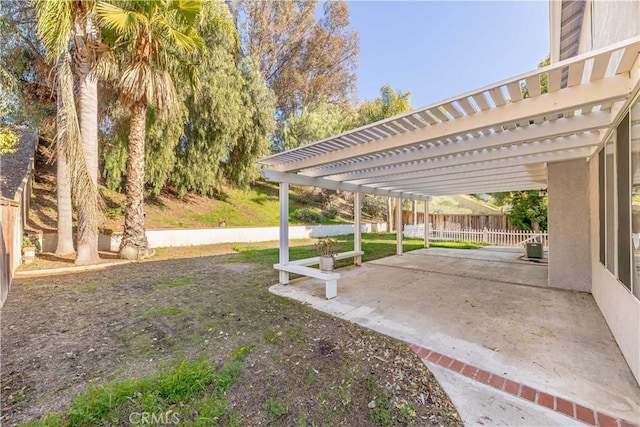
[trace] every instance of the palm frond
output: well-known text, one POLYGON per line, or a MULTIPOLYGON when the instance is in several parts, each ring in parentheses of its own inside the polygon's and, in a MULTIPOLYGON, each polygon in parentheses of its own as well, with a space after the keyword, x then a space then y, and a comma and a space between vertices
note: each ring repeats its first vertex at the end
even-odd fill
POLYGON ((186 53, 197 50, 203 50, 205 46, 204 41, 197 33, 191 29, 185 32, 179 30, 167 23, 165 27, 167 33, 165 36, 171 38, 171 43, 175 48, 184 53, 186 53))
POLYGON ((148 64, 144 61, 138 61, 128 66, 122 73, 120 84, 123 96, 128 103, 132 103, 136 101, 145 99, 147 95, 147 86, 149 86, 152 80, 151 75, 152 71, 148 64))
POLYGON ((173 80, 168 70, 153 70, 151 77, 152 77, 152 81, 148 89, 148 95, 150 100, 155 104, 162 115, 166 115, 172 107, 176 105, 178 99, 173 82, 173 80))
POLYGON ((98 78, 108 81, 116 79, 119 73, 118 62, 115 53, 111 50, 102 50, 98 49, 97 56, 93 71, 98 78))
POLYGON ((143 14, 139 13, 134 10, 126 10, 115 5, 104 1, 99 1, 96 5, 96 13, 100 19, 102 25, 120 35, 136 33, 140 27, 144 27, 149 25, 149 19, 143 14))
POLYGON ((168 6, 168 10, 175 11, 177 16, 182 22, 187 23, 193 23, 198 16, 201 10, 201 1, 193 0, 170 0, 168 6))
POLYGON ((45 0, 34 0, 35 9, 37 20, 37 32, 47 50, 46 57, 49 61, 53 62, 57 60, 59 56, 63 51, 67 50, 69 46, 72 27, 74 2, 73 0, 59 0, 55 1, 45 0))

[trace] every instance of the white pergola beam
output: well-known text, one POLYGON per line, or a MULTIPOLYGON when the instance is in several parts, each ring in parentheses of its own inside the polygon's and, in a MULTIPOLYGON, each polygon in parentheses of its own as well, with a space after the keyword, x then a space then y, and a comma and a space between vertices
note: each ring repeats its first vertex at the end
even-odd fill
POLYGON ((394 175, 380 176, 357 180, 349 181, 353 184, 358 185, 368 185, 375 187, 386 184, 393 184, 394 182, 412 179, 426 179, 430 178, 439 179, 446 179, 459 177, 461 178, 476 177, 480 178, 487 175, 502 173, 534 172, 546 170, 546 166, 543 164, 539 165, 509 166, 497 170, 489 166, 484 169, 479 167, 470 171, 466 166, 449 167, 409 173, 399 173, 394 175))
POLYGON ((526 178, 522 179, 517 179, 506 181, 498 179, 483 181, 481 183, 475 182, 457 183, 449 185, 445 184, 437 185, 430 185, 426 183, 423 185, 408 186, 404 188, 403 193, 423 192, 432 193, 443 190, 453 192, 453 194, 464 194, 468 193, 467 189, 471 188, 488 187, 492 188, 498 185, 503 185, 507 186, 512 185, 520 186, 523 185, 534 186, 537 188, 543 188, 547 186, 546 176, 543 180, 534 180, 526 178))
MULTIPOLYGON (((582 147, 582 148, 549 153, 545 153, 518 158, 508 159, 504 159, 474 164, 468 164, 464 165, 464 169, 468 171, 479 170, 485 170, 494 169, 511 166, 517 164, 522 166, 531 165, 541 165, 547 162, 578 159, 581 158, 587 158, 594 153, 594 149, 589 147, 582 147)), ((423 165, 412 165, 411 168, 405 166, 405 170, 409 169, 408 172, 425 170, 425 167, 417 167, 423 165)), ((398 170, 391 172, 386 172, 396 174, 398 170)), ((440 168, 443 166, 439 165, 435 168, 440 168)), ((366 187, 364 184, 362 187, 366 187)))
MULTIPOLYGON (((432 187, 440 185, 450 187, 457 185, 467 185, 470 183, 477 183, 480 179, 466 178, 468 179, 438 180, 423 180, 399 183, 392 186, 388 186, 376 187, 382 189, 391 191, 401 189, 404 191, 410 191, 415 188, 422 187, 432 187)), ((497 174, 481 179, 483 183, 488 182, 498 182, 508 180, 526 180, 534 182, 547 182, 547 175, 545 171, 541 173, 533 174, 526 173, 508 174, 497 174)))
POLYGON ((487 125, 496 126, 524 120, 532 119, 539 116, 553 116, 567 110, 578 110, 590 105, 597 105, 618 100, 627 96, 630 90, 628 77, 622 76, 616 76, 575 86, 551 93, 488 109, 484 111, 452 121, 443 122, 414 131, 379 139, 366 144, 354 146, 340 150, 330 152, 302 160, 276 165, 272 169, 280 171, 296 171, 372 154, 400 148, 426 141, 439 140, 458 135, 463 135, 485 129, 487 125))
MULTIPOLYGON (((350 172, 361 169, 365 164, 367 168, 375 168, 445 156, 450 156, 463 153, 501 147, 513 144, 520 144, 545 139, 552 139, 564 135, 594 130, 608 126, 611 120, 610 114, 604 111, 598 111, 592 113, 574 117, 570 120, 561 119, 514 129, 510 131, 502 131, 496 134, 448 143, 441 143, 433 147, 407 151, 397 155, 390 155, 371 160, 362 160, 343 165, 316 169, 302 172, 305 176, 328 176, 350 172)), ((438 141, 425 141, 430 144, 438 141)))
POLYGON ((484 193, 505 192, 516 191, 539 190, 545 188, 538 185, 509 185, 507 182, 502 185, 489 187, 487 186, 470 187, 462 190, 444 190, 432 191, 433 196, 447 196, 463 194, 479 194, 484 193))
POLYGON ((503 179, 509 179, 513 178, 546 176, 546 168, 544 166, 531 170, 526 170, 522 169, 518 171, 513 172, 498 170, 478 171, 442 176, 424 177, 410 178, 402 180, 387 181, 374 184, 368 184, 370 187, 391 190, 408 185, 423 183, 456 182, 454 181, 463 182, 469 181, 476 182, 483 179, 489 179, 495 177, 500 177, 503 179))
POLYGON ((597 146, 600 142, 600 137, 598 133, 587 133, 527 144, 520 146, 505 147, 498 149, 480 153, 472 152, 450 157, 427 160, 410 164, 396 165, 388 167, 331 176, 330 179, 342 182, 375 176, 380 176, 433 169, 446 166, 455 166, 468 165, 490 161, 513 159, 513 161, 506 166, 522 164, 517 159, 538 154, 550 154, 547 161, 556 160, 561 160, 564 154, 569 156, 565 159, 576 158, 575 154, 582 148, 587 148, 586 152, 591 153, 591 147, 597 146))
MULTIPOLYGON (((260 172, 265 179, 275 182, 319 187, 327 189, 348 191, 351 192, 361 192, 367 194, 395 197, 398 197, 402 194, 399 192, 382 190, 335 181, 321 178, 315 178, 292 173, 285 173, 263 168, 260 172)), ((426 200, 429 195, 413 195, 410 199, 422 200, 426 200)))

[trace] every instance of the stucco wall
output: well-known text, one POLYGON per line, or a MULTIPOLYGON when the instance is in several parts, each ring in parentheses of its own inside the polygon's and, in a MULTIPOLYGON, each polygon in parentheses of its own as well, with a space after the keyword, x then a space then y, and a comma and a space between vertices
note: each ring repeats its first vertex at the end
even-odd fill
POLYGON ((636 1, 613 1, 600 0, 592 2, 591 19, 593 37, 592 42, 593 49, 598 49, 617 42, 636 36, 640 33, 640 2, 636 1))
POLYGON ((640 2, 636 1, 621 1, 598 0, 587 2, 583 19, 579 50, 580 54, 593 50, 602 48, 614 43, 625 40, 640 34, 640 2))
POLYGON ((588 164, 584 159, 550 163, 548 167, 548 230, 550 238, 549 249, 549 286, 558 288, 588 292, 591 291, 591 256, 590 251, 591 239, 589 188, 589 173, 588 164))

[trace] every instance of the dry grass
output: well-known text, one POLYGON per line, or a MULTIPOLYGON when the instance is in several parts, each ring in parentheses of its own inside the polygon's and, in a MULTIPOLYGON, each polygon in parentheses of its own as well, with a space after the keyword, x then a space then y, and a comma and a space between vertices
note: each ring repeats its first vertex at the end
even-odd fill
MULTIPOLYGON (((16 280, 3 310, 2 335, 2 423, 9 425, 53 413, 62 414, 49 420, 66 422, 71 404, 79 396, 85 396, 91 384, 108 386, 129 378, 154 378, 186 358, 191 361, 202 360, 217 370, 228 364, 241 349, 250 348, 234 383, 226 391, 226 405, 217 423, 224 425, 460 425, 455 409, 430 372, 404 343, 321 313, 301 304, 270 294, 267 288, 278 280, 273 269, 242 261, 241 255, 224 254, 232 248, 221 245, 195 248, 170 248, 159 251, 153 259, 92 272, 16 280)), ((196 415, 205 410, 201 394, 171 407, 188 420, 197 421, 196 415)), ((126 420, 118 418, 110 424, 127 424, 126 420)), ((123 408, 112 412, 126 416, 123 408)))

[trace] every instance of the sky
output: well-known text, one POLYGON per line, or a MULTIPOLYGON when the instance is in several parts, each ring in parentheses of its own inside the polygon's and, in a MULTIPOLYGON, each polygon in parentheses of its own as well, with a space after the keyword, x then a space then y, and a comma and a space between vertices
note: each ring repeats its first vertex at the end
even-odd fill
POLYGON ((425 106, 534 69, 549 53, 549 26, 548 1, 348 1, 352 28, 358 33, 360 48, 357 73, 357 94, 360 101, 375 99, 379 94, 380 87, 389 82, 396 90, 412 92, 411 103, 414 108, 425 106))

